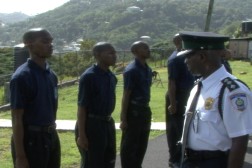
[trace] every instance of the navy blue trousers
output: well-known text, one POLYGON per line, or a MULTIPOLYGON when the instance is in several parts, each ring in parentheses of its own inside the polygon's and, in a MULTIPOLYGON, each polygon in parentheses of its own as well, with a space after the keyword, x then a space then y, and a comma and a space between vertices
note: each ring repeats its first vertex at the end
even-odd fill
MULTIPOLYGON (((31 168, 60 168, 61 156, 60 142, 59 139, 58 134, 56 130, 49 133, 45 132, 36 131, 32 131, 25 129, 24 132, 24 143, 25 153, 29 163, 30 167, 31 168)), ((13 163, 15 166, 15 162, 16 158, 13 138, 12 136, 11 144, 13 163)))
MULTIPOLYGON (((116 145, 115 128, 115 124, 113 118, 109 121, 104 121, 97 119, 92 118, 88 118, 87 121, 86 130, 88 141, 88 151, 85 150, 78 147, 81 156, 81 160, 80 167, 83 168, 114 168, 115 166, 116 152, 116 145)), ((76 136, 76 140, 77 140, 78 134, 78 127, 76 126, 75 132, 76 136)))
POLYGON ((122 134, 121 147, 120 153, 121 157, 121 162, 122 168, 141 168, 145 153, 147 148, 149 135, 150 131, 151 121, 151 112, 150 107, 143 107, 134 105, 130 105, 128 109, 127 116, 127 120, 128 126, 126 130, 124 130, 122 134))
POLYGON ((183 163, 182 168, 227 168, 228 156, 227 154, 226 156, 214 158, 202 160, 195 160, 185 159, 185 161, 183 163))

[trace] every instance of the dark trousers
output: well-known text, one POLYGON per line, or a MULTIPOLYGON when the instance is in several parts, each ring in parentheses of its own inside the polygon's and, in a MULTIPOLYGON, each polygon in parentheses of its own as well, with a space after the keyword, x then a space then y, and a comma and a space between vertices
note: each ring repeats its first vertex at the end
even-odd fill
MULTIPOLYGON (((45 132, 37 131, 32 131, 25 129, 24 132, 24 143, 25 153, 29 163, 30 167, 31 168, 60 168, 61 156, 60 141, 56 130, 53 131, 49 133, 45 132)), ((16 158, 14 144, 13 138, 12 136, 11 143, 12 155, 14 166, 16 158)))
POLYGON ((226 156, 213 158, 209 159, 203 159, 195 160, 185 159, 185 161, 183 163, 182 168, 227 168, 228 156, 227 154, 226 156))
MULTIPOLYGON (((88 118, 87 121, 86 130, 88 141, 88 151, 82 149, 78 147, 79 151, 81 155, 81 162, 80 167, 83 168, 114 168, 115 166, 116 152, 116 145, 115 128, 115 124, 113 118, 109 121, 103 121, 98 119, 92 118, 88 118)), ((78 128, 77 126, 75 130, 76 135, 76 139, 77 141, 78 133, 78 128)))
POLYGON ((127 116, 127 121, 128 125, 127 129, 123 131, 122 135, 121 146, 120 154, 121 158, 121 162, 122 168, 141 168, 141 167, 147 147, 150 130, 151 122, 151 112, 150 107, 143 107, 134 105, 130 105, 128 109, 127 116))
POLYGON ((177 113, 172 115, 168 112, 167 108, 170 104, 170 102, 167 94, 166 99, 166 131, 167 139, 169 150, 169 156, 170 154, 169 162, 175 163, 176 162, 180 162, 181 154, 180 146, 178 146, 178 142, 181 138, 183 129, 184 116, 186 100, 184 100, 186 96, 187 95, 182 95, 180 101, 178 101, 177 106, 177 113))

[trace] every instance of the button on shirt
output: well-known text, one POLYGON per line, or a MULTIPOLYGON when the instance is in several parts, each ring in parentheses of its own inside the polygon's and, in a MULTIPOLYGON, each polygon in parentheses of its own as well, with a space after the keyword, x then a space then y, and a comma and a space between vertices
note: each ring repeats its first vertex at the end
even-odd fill
POLYGON ((111 115, 115 107, 115 90, 117 82, 117 80, 114 74, 110 71, 105 71, 100 68, 96 65, 93 65, 84 72, 81 76, 79 85, 78 104, 79 106, 87 108, 88 113, 96 115, 105 116, 111 115))
POLYGON ((124 79, 124 89, 127 90, 131 90, 130 102, 131 101, 133 101, 139 104, 141 104, 145 105, 149 103, 150 99, 150 89, 152 81, 152 70, 146 63, 145 66, 141 64, 139 60, 136 59, 132 62, 126 67, 123 75, 124 79))
MULTIPOLYGON (((218 108, 218 98, 222 84, 221 80, 229 76, 231 79, 235 79, 235 77, 227 72, 223 66, 208 77, 202 81, 203 86, 202 87, 199 99, 197 105, 195 115, 190 125, 188 139, 187 147, 188 147, 194 150, 217 150, 226 151, 231 148, 231 138, 237 137, 252 133, 252 102, 252 94, 250 90, 243 84, 237 81, 236 82, 239 86, 239 88, 232 91, 229 91, 226 87, 223 97, 223 102, 222 106, 223 110, 223 120, 221 117, 218 108), (240 108, 237 102, 239 98, 243 100, 241 104, 243 108, 240 108)), ((186 112, 189 108, 197 88, 195 86, 191 92, 190 96, 188 100, 186 112)))
POLYGON ((57 78, 54 72, 50 69, 48 64, 46 64, 46 69, 43 69, 29 58, 28 61, 19 67, 12 76, 10 84, 11 92, 11 109, 24 109, 24 124, 29 125, 47 126, 55 123, 58 99, 57 82, 57 78))

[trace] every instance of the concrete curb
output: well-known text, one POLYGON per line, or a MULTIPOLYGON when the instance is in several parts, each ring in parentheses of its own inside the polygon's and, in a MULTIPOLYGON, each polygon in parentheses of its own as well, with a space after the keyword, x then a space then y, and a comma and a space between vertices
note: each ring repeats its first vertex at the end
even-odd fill
MULTIPOLYGON (((77 120, 56 120, 57 127, 57 131, 58 130, 73 131, 75 127, 76 121, 77 120)), ((165 130, 166 128, 166 126, 165 122, 152 122, 151 126, 151 130, 165 130)), ((0 119, 0 128, 11 128, 12 126, 11 120, 5 119, 0 119)), ((119 123, 115 123, 116 129, 120 129, 119 127, 119 123)))

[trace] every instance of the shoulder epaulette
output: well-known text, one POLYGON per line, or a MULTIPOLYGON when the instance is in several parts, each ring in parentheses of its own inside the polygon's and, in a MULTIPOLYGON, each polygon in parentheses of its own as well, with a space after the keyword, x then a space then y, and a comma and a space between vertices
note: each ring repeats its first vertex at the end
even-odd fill
POLYGON ((229 78, 231 77, 227 77, 225 78, 221 81, 226 88, 228 88, 228 89, 230 92, 240 87, 235 81, 236 80, 229 78))
POLYGON ((240 87, 237 83, 236 81, 243 83, 248 89, 249 89, 249 88, 246 83, 245 83, 242 81, 238 79, 232 79, 229 77, 224 78, 221 82, 223 83, 223 85, 220 90, 219 96, 218 107, 221 118, 223 119, 222 103, 223 96, 225 88, 228 88, 230 92, 240 87))

